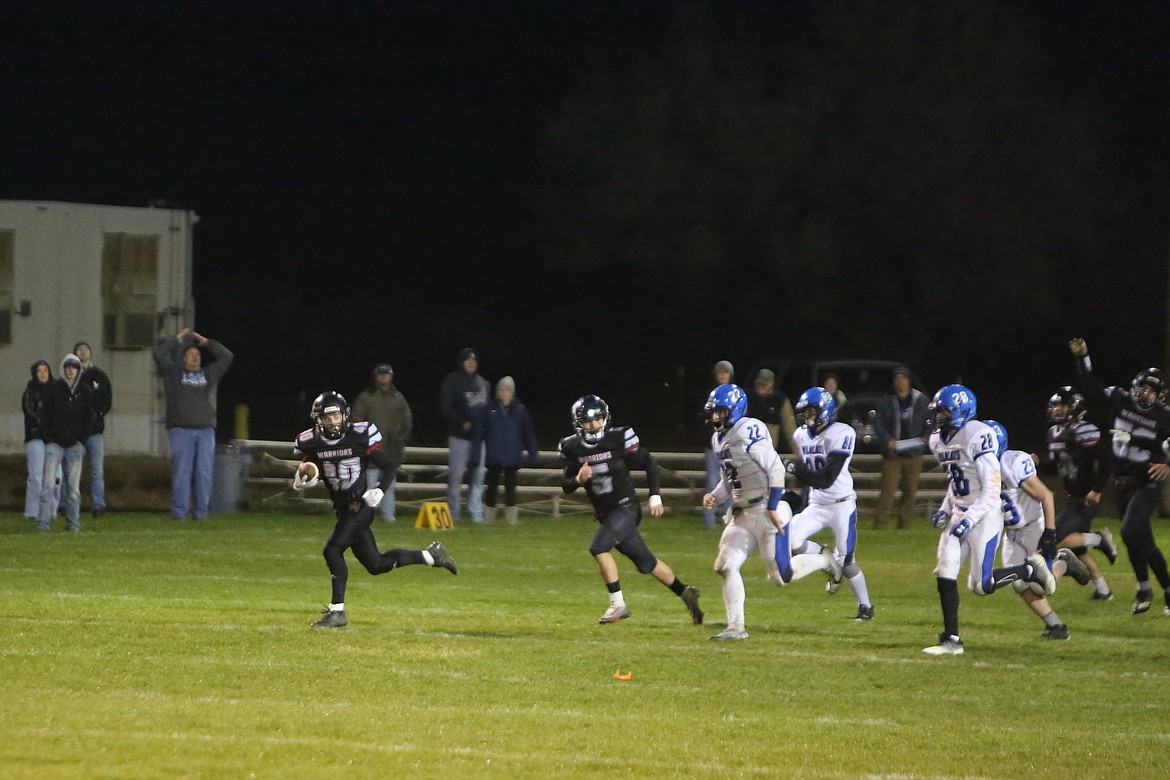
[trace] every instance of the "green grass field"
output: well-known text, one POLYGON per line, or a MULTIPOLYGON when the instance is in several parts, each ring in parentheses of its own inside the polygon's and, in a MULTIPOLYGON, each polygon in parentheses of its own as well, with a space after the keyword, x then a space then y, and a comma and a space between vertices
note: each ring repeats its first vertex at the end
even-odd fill
MULTIPOLYGON (((594 527, 588 519, 524 516, 520 526, 464 527, 441 533, 414 530, 408 521, 374 527, 381 547, 421 548, 438 536, 459 562, 459 576, 417 565, 375 579, 351 559, 347 629, 315 632, 307 627, 329 598, 329 578, 319 551, 331 527, 331 517, 253 514, 178 524, 156 515, 119 515, 84 521, 84 534, 38 534, 17 514, 0 515, 0 580, 4 627, 0 668, 0 765, 4 778, 365 778, 403 776, 485 777, 1152 778, 1170 770, 1170 624, 1159 598, 1146 616, 1130 615, 1134 580, 1124 557, 1106 572, 1117 600, 1095 603, 1070 580, 1052 599, 1072 630, 1071 642, 1044 642, 1041 625, 1011 591, 981 598, 963 590, 961 616, 966 655, 931 659, 920 650, 935 640, 941 622, 932 572, 936 534, 923 519, 910 531, 861 532, 860 557, 878 613, 874 623, 854 623, 855 605, 849 586, 830 598, 818 574, 782 590, 764 583, 758 559, 746 565, 748 642, 710 643, 724 619, 718 578, 711 570, 718 535, 700 530, 697 517, 675 514, 642 523, 650 547, 702 592, 708 625, 692 626, 678 598, 619 559, 632 619, 610 627, 596 624, 607 598, 586 549, 594 527)), ((1166 521, 1156 522, 1160 545, 1170 551, 1166 521)))

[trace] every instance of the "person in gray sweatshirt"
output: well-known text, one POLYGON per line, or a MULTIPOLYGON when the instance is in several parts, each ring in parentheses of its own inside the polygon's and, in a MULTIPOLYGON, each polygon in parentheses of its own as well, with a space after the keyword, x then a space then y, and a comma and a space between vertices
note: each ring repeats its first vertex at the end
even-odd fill
POLYGON ((195 520, 205 520, 209 511, 214 462, 217 390, 219 383, 232 364, 233 353, 217 341, 186 328, 171 339, 166 339, 155 348, 153 355, 158 375, 163 379, 166 404, 165 422, 171 453, 172 475, 172 495, 171 518, 184 521, 190 512, 195 520), (194 507, 191 509, 192 479, 194 486, 194 507))

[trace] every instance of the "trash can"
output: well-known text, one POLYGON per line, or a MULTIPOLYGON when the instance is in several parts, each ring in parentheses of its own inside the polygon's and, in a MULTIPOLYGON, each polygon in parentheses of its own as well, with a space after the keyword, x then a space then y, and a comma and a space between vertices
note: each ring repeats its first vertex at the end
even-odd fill
POLYGON ((214 514, 232 513, 246 509, 248 504, 246 489, 246 481, 249 475, 252 456, 246 449, 232 445, 217 446, 214 463, 212 492, 210 503, 210 512, 214 514))

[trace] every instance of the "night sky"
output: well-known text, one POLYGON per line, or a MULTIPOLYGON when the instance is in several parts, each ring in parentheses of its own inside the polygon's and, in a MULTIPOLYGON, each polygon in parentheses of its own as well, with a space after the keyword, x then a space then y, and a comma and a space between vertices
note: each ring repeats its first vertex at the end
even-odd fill
MULTIPOLYGON (((326 388, 356 395, 374 362, 389 361, 416 415, 416 444, 441 443, 437 386, 464 345, 479 348, 485 377, 514 376, 546 448, 568 431, 568 406, 582 392, 606 394, 619 417, 672 446, 685 445, 714 361, 730 358, 743 374, 762 356, 871 356, 911 361, 930 389, 959 375, 981 395, 981 410, 1021 426, 1039 423, 1047 394, 1075 377, 1062 345, 1071 335, 1085 335, 1109 381, 1164 359, 1170 196, 1169 13, 1160 2, 941 3, 960 18, 969 9, 1025 31, 1020 51, 1042 48, 1052 103, 1081 98, 1092 149, 1068 187, 1093 219, 1093 231, 1046 245, 1029 293, 1002 306, 994 291, 977 304, 995 313, 974 321, 960 313, 977 289, 993 290, 1000 272, 982 263, 921 261, 902 287, 905 313, 887 328, 888 300, 866 300, 865 290, 882 290, 892 266, 879 251, 845 245, 838 265, 819 278, 815 259, 779 272, 762 261, 689 261, 684 273, 654 261, 580 262, 544 218, 550 172, 572 156, 549 141, 551 130, 586 96, 645 73, 630 65, 678 48, 679 29, 706 29, 704 40, 734 44, 746 35, 766 54, 759 94, 820 114, 825 138, 838 138, 833 122, 857 122, 844 110, 816 108, 816 89, 800 98, 782 78, 783 51, 815 58, 820 41, 856 19, 873 20, 878 3, 682 2, 77 3, 0 1, 0 198, 142 205, 156 199, 196 211, 196 329, 229 345, 238 358, 220 393, 222 429, 235 403, 251 405, 254 437, 287 439, 307 423, 307 401, 326 388), (848 329, 808 320, 809 299, 834 297, 841 278, 848 329), (751 294, 737 307, 738 291, 769 286, 777 292, 766 310, 751 294)), ((787 189, 791 202, 834 201, 838 223, 881 224, 867 204, 880 199, 853 186, 829 187, 812 175, 787 189)), ((995 95, 961 82, 930 100, 986 102, 995 95)), ((1040 145, 1012 173, 1026 183, 1044 155, 1040 145)), ((768 251, 791 256, 797 231, 784 229, 768 251)), ((923 205, 948 198, 945 185, 917 195, 923 205)), ((1002 233, 1048 230, 1036 223, 1002 227, 1002 233)), ((809 72, 830 73, 841 62, 827 58, 809 72)), ((738 211, 736 187, 727 187, 726 211, 738 211)), ((807 151, 771 146, 765 154, 815 154, 807 151)), ((618 98, 609 107, 617 118, 630 104, 618 98)), ((907 57, 923 39, 907 33, 907 57)), ((864 23, 851 40, 866 42, 864 23)))

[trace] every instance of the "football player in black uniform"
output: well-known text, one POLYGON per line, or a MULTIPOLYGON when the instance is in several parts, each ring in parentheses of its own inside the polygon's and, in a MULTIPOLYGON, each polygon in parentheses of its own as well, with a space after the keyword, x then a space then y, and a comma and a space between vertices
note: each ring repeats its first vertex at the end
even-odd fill
POLYGON ((344 554, 348 548, 372 575, 380 575, 405 565, 422 564, 445 568, 453 574, 457 573, 456 564, 437 541, 422 551, 391 549, 383 553, 379 552, 371 527, 386 484, 392 476, 389 454, 382 448, 382 436, 375 424, 368 422, 349 422, 350 408, 344 397, 332 390, 320 395, 314 400, 311 410, 314 426, 300 433, 295 441, 294 453, 305 457, 293 484, 294 489, 303 490, 316 484, 319 476, 325 480, 338 520, 323 551, 332 579, 332 599, 323 616, 311 625, 318 628, 332 628, 346 626, 344 600, 348 575, 344 554), (367 490, 367 469, 370 462, 383 469, 383 485, 367 490))
POLYGON ((1069 548, 1086 567, 1095 586, 1091 599, 1107 601, 1113 597, 1089 548, 1099 549, 1112 565, 1117 560, 1117 552, 1110 529, 1104 528, 1098 533, 1091 532, 1091 524, 1098 511, 1102 491, 1109 476, 1109 449, 1096 425, 1084 419, 1086 413, 1085 398, 1072 386, 1062 386, 1049 398, 1047 410, 1050 426, 1046 433, 1046 453, 1043 459, 1034 457, 1043 473, 1059 474, 1069 499, 1056 515, 1056 537, 1059 548, 1069 548))
POLYGON ((1070 350, 1075 357, 1087 398, 1106 402, 1114 415, 1112 434, 1113 471, 1122 523, 1120 531, 1137 581, 1137 591, 1132 611, 1135 615, 1147 612, 1152 604, 1153 595, 1149 580, 1151 570, 1163 589, 1166 601, 1166 614, 1170 616, 1170 578, 1165 557, 1157 546, 1151 527, 1151 516, 1160 507, 1163 483, 1170 474, 1170 466, 1161 445, 1170 435, 1170 410, 1162 402, 1166 385, 1158 368, 1141 370, 1133 379, 1129 390, 1115 386, 1102 388, 1093 371, 1085 340, 1077 338, 1069 342, 1070 350))
POLYGON ((621 590, 616 562, 611 551, 615 548, 635 564, 639 573, 650 573, 682 599, 696 625, 703 623, 698 590, 683 583, 666 563, 657 559, 647 546, 638 529, 643 514, 629 470, 636 468, 646 472, 650 496, 649 510, 652 517, 663 515, 658 467, 652 455, 641 446, 637 435, 631 427, 609 425, 609 409, 604 400, 594 395, 585 395, 572 405, 571 418, 577 433, 560 440, 558 450, 566 462, 562 485, 566 495, 583 486, 593 506, 595 519, 600 525, 590 545, 590 552, 597 562, 600 574, 609 592, 610 605, 598 622, 602 624, 614 623, 630 616, 621 590))

